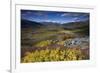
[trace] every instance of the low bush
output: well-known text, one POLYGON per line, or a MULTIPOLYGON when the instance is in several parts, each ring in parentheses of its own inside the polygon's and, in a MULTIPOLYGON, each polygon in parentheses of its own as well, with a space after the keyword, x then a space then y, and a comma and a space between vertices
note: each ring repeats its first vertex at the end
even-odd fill
POLYGON ((29 51, 26 55, 26 56, 23 57, 21 62, 23 63, 27 63, 32 62, 30 63, 35 62, 42 62, 55 61, 67 61, 71 60, 69 61, 78 60, 82 60, 87 56, 85 55, 84 55, 80 49, 61 49, 59 46, 58 48, 52 49, 48 49, 48 48, 44 50, 37 50, 33 52, 30 53, 29 51))

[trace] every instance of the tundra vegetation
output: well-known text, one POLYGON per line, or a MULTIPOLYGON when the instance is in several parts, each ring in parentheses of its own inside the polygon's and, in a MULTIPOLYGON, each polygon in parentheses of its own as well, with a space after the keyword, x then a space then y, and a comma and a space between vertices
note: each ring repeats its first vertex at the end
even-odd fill
POLYGON ((79 22, 75 22, 62 24, 48 23, 50 22, 43 24, 45 23, 40 23, 32 21, 25 20, 21 20, 21 63, 26 63, 43 62, 60 61, 73 61, 78 60, 76 61, 81 60, 89 60, 90 57, 89 56, 90 52, 89 54, 89 21, 79 22))

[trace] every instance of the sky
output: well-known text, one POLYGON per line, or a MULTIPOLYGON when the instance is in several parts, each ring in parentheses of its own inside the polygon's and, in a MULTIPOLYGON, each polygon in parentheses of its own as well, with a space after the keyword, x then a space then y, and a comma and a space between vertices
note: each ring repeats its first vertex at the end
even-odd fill
POLYGON ((37 22, 49 22, 60 23, 60 24, 72 22, 84 21, 89 20, 89 13, 85 13, 73 12, 64 12, 50 11, 44 11, 30 10, 21 10, 21 19, 23 19, 37 22))

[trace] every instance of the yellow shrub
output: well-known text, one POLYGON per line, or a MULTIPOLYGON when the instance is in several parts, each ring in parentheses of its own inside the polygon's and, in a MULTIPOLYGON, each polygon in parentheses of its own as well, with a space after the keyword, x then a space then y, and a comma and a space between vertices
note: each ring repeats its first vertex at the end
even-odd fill
POLYGON ((42 47, 47 46, 51 44, 51 40, 45 40, 47 41, 42 41, 36 44, 36 47, 42 47))
POLYGON ((82 52, 80 49, 71 49, 65 48, 67 49, 61 49, 59 46, 58 48, 52 49, 46 48, 48 49, 42 50, 37 51, 39 50, 37 50, 31 53, 28 52, 25 57, 23 57, 21 62, 23 63, 34 62, 41 62, 54 61, 67 61, 71 60, 69 61, 76 60, 82 60, 86 57, 82 52))

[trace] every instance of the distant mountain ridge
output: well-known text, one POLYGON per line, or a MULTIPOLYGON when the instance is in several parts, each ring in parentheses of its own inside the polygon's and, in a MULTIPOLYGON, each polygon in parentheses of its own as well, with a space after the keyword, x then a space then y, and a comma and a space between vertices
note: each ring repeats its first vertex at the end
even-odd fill
POLYGON ((40 22, 40 23, 45 25, 49 24, 52 25, 50 24, 54 25, 52 24, 56 25, 59 25, 61 23, 51 22, 40 22))
POLYGON ((85 27, 89 27, 89 21, 88 20, 86 21, 75 22, 67 23, 63 24, 63 27, 67 29, 77 29, 85 27))
POLYGON ((25 20, 26 19, 21 19, 21 27, 24 28, 33 27, 34 28, 38 27, 36 28, 43 26, 43 24, 33 21, 25 20))
POLYGON ((29 28, 27 27, 37 28, 43 27, 47 28, 45 27, 50 28, 54 28, 61 27, 65 29, 75 29, 83 28, 87 27, 85 28, 89 27, 89 20, 85 21, 75 22, 66 23, 62 24, 51 22, 38 22, 32 21, 21 19, 21 27, 24 28, 29 28))

